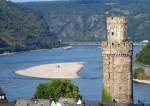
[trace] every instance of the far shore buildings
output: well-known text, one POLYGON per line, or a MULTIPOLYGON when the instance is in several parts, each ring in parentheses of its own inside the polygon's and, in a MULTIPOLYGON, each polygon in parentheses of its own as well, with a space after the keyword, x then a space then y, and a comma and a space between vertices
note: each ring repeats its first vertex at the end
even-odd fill
POLYGON ((107 20, 107 40, 102 43, 103 55, 103 62, 104 74, 104 78, 103 82, 104 84, 104 88, 112 97, 113 101, 120 103, 133 103, 133 95, 132 76, 132 60, 133 44, 132 42, 128 40, 127 26, 128 22, 127 17, 119 16, 117 17, 108 17, 107 20))

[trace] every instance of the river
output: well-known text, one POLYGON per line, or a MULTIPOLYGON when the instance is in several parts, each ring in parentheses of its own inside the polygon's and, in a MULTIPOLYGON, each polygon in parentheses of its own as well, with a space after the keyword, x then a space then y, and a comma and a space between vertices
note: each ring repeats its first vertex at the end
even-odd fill
MULTIPOLYGON (((96 46, 73 46, 73 48, 69 50, 65 50, 61 48, 59 48, 48 50, 31 51, 6 55, 0 56, 0 87, 6 92, 8 99, 8 100, 13 101, 21 97, 26 98, 32 98, 36 89, 36 86, 40 83, 44 83, 48 81, 47 79, 41 79, 28 77, 20 76, 15 74, 15 71, 22 69, 29 68, 29 67, 39 65, 52 63, 63 62, 69 62, 80 61, 85 62, 85 67, 81 70, 80 75, 81 79, 74 79, 73 82, 78 86, 79 86, 81 94, 86 101, 91 102, 97 102, 101 100, 101 95, 103 86, 102 81, 103 78, 102 73, 103 72, 102 65, 102 53, 101 49, 96 46)), ((137 102, 137 100, 141 100, 141 101, 146 103, 150 103, 150 94, 149 89, 150 91, 150 85, 137 83, 134 82, 134 101, 137 102)), ((139 45, 137 45, 139 46, 134 46, 134 56, 144 47, 139 45)))

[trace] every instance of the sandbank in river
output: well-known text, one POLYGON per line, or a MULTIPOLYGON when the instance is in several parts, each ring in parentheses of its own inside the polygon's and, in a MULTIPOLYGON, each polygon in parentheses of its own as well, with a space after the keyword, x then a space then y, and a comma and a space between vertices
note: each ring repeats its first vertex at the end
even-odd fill
POLYGON ((51 79, 55 78, 70 79, 79 78, 79 75, 78 74, 80 71, 84 66, 84 62, 68 62, 64 63, 60 63, 48 64, 35 66, 25 69, 14 72, 19 75, 31 77, 40 78, 51 79))

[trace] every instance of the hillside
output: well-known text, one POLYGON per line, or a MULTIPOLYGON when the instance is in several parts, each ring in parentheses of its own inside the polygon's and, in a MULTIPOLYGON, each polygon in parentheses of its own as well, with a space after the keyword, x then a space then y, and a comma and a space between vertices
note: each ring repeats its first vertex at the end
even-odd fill
POLYGON ((106 34, 106 27, 105 22, 106 16, 115 15, 121 15, 128 16, 129 20, 129 38, 135 41, 140 41, 146 39, 150 40, 150 29, 149 31, 150 25, 150 11, 149 7, 150 5, 150 1, 148 0, 69 0, 71 1, 57 2, 58 1, 52 2, 33 2, 20 4, 22 5, 29 8, 34 10, 40 13, 46 20, 49 26, 49 31, 58 36, 60 40, 61 39, 65 41, 100 41, 104 39, 106 34))
POLYGON ((55 44, 56 38, 57 37, 52 36, 49 32, 47 23, 42 19, 44 18, 36 13, 35 13, 30 10, 16 4, 9 2, 4 1, 6 0, 1 0, 0 3, 0 53, 7 52, 21 51, 26 50, 42 48, 50 48, 55 44))

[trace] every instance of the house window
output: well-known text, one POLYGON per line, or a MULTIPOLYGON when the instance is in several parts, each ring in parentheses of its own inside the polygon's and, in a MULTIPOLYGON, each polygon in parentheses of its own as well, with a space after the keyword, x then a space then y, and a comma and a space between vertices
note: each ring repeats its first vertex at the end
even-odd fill
POLYGON ((6 98, 3 96, 1 96, 2 100, 4 100, 6 98))

